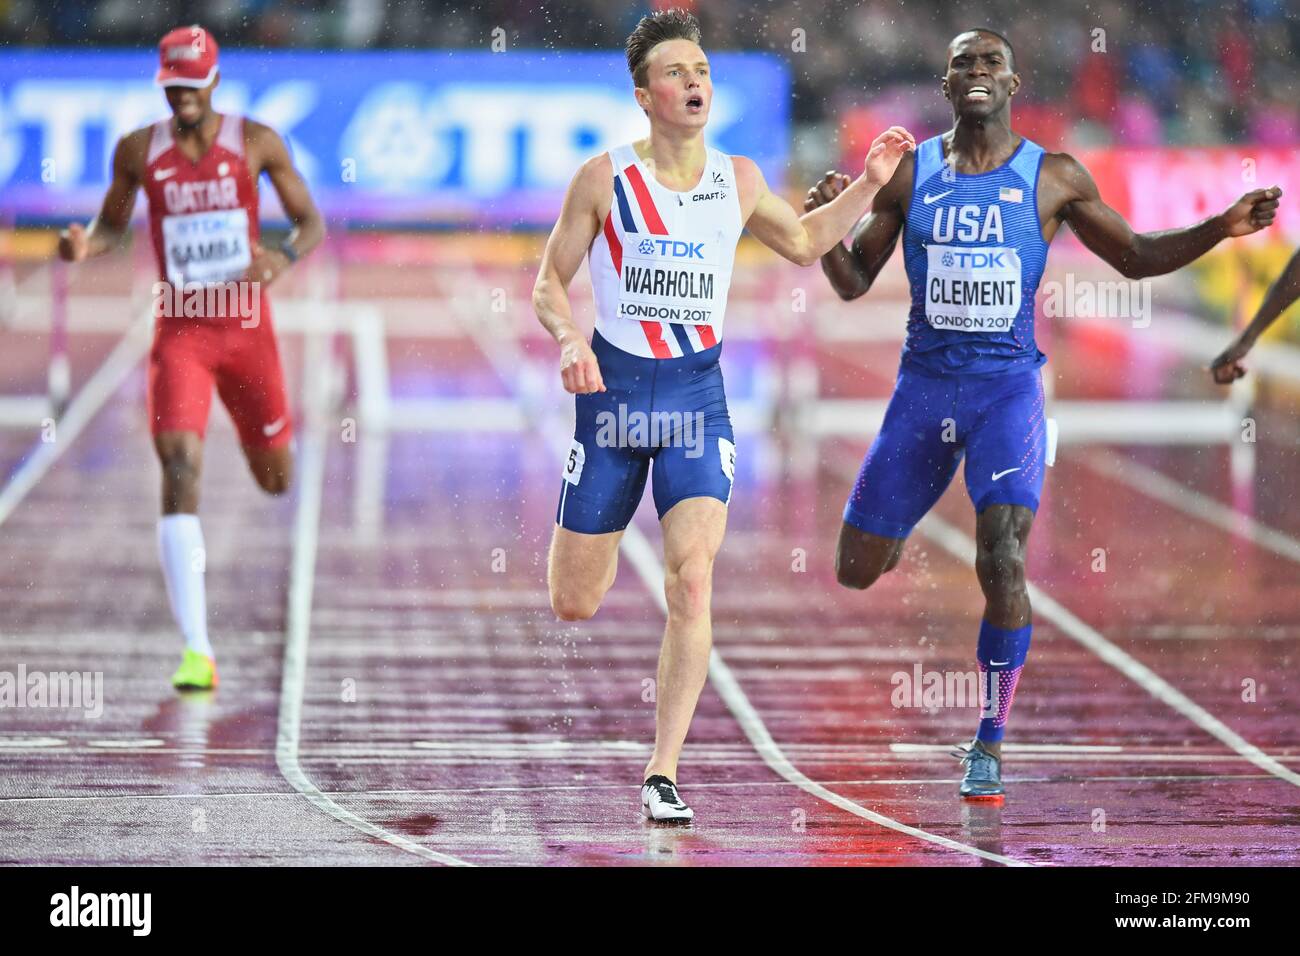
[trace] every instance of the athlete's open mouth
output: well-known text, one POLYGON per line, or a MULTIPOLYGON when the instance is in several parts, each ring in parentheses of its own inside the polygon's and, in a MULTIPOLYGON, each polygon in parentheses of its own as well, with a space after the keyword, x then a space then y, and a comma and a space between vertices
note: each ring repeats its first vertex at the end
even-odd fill
POLYGON ((987 100, 991 95, 991 91, 988 87, 981 85, 977 85, 970 88, 966 94, 966 98, 971 100, 982 101, 987 100))
POLYGON ((702 110, 704 103, 702 96, 696 96, 688 97, 686 103, 687 110, 694 112, 702 110))

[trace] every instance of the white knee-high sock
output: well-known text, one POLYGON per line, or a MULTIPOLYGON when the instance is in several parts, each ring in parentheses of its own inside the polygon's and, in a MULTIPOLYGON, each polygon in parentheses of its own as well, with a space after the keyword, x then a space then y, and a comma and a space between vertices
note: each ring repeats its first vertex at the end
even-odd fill
POLYGON ((159 555, 171 608, 177 624, 182 632, 187 648, 210 657, 214 654, 207 634, 206 603, 204 577, 206 558, 203 537, 198 516, 193 514, 173 514, 162 516, 158 524, 159 555))

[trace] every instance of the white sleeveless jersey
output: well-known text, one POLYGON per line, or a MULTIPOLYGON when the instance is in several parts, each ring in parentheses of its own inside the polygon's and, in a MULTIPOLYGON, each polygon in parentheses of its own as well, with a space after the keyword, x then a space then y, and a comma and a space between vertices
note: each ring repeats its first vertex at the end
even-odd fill
POLYGON ((648 172, 629 143, 608 151, 614 173, 612 207, 588 253, 596 310, 596 329, 605 340, 624 351, 643 357, 675 358, 712 348, 720 342, 737 241, 743 228, 737 185, 730 156, 709 147, 703 177, 693 189, 678 193, 663 186, 648 172))

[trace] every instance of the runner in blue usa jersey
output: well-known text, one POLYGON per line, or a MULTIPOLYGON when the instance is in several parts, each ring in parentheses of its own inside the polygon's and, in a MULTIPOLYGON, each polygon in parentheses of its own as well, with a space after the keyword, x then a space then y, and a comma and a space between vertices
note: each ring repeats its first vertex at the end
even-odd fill
MULTIPOLYGON (((956 120, 951 131, 923 142, 904 159, 853 236, 851 249, 839 246, 822 258, 823 269, 842 299, 866 294, 901 236, 912 301, 898 379, 882 425, 847 503, 836 556, 838 580, 847 587, 864 589, 898 564, 906 538, 947 487, 964 456, 966 483, 977 513, 977 574, 987 602, 977 645, 983 708, 977 735, 965 755, 961 797, 1001 800, 1001 742, 1011 701, 1029 646, 1032 616, 1025 581, 1025 547, 1042 488, 1048 441, 1040 368, 1047 359, 1034 342, 1034 301, 1050 242, 1060 225, 1068 222, 1082 243, 1131 280, 1170 272, 1190 263, 1225 238, 1253 233, 1273 222, 1281 190, 1263 188, 1246 194, 1223 213, 1184 229, 1138 235, 1101 198, 1089 172, 1070 155, 1050 152, 1011 131, 1009 103, 1021 85, 1010 42, 992 30, 961 33, 950 43, 942 89, 956 120)), ((805 206, 810 210, 836 197, 846 179, 832 172, 810 191, 805 206)))

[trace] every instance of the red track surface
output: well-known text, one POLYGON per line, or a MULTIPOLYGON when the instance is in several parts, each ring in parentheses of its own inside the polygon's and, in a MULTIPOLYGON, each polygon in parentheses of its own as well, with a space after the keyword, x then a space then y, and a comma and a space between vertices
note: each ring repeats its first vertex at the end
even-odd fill
MULTIPOLYGON (((653 677, 662 618, 645 585, 626 561, 602 611, 587 624, 557 624, 548 608, 543 575, 565 435, 404 435, 390 441, 379 539, 360 535, 353 497, 363 445, 347 443, 328 435, 299 755, 303 773, 340 808, 418 846, 477 864, 988 865, 989 859, 880 826, 797 787, 766 765, 712 683, 703 693, 679 779, 698 816, 690 830, 657 828, 641 820, 635 789, 654 729, 644 682, 653 677)), ((1105 663, 1041 613, 1007 737, 1010 744, 1111 748, 1007 751, 1008 798, 1002 807, 965 806, 955 797, 958 764, 940 748, 970 736, 979 715, 973 707, 894 708, 892 674, 971 670, 981 601, 972 569, 918 532, 900 568, 865 594, 839 589, 830 563, 841 507, 867 440, 822 442, 805 477, 790 468, 790 436, 741 436, 739 477, 715 584, 715 645, 766 728, 794 767, 840 797, 962 846, 1034 864, 1295 864, 1300 858, 1300 788, 1256 766, 1105 663)), ((0 529, 0 670, 104 672, 103 717, 52 708, 0 710, 0 862, 416 864, 423 858, 346 825, 304 799, 276 766, 287 600, 296 498, 265 499, 247 477, 224 412, 214 412, 202 499, 212 631, 224 683, 214 695, 178 698, 165 682, 179 655, 154 554, 157 469, 151 460, 137 373, 0 529)), ((1100 449, 1064 450, 1031 539, 1031 578, 1043 591, 1271 757, 1300 771, 1299 588, 1295 562, 1203 523, 1095 468, 1100 449), (1106 549, 1107 571, 1092 571, 1094 548, 1106 549), (1256 682, 1257 700, 1242 701, 1244 679, 1256 682)), ((1256 517, 1297 537, 1295 441, 1281 425, 1262 429, 1256 517)), ((392 345, 395 382, 416 366, 502 393, 487 363, 471 350, 392 345)), ((1138 451, 1138 457, 1192 489, 1227 501, 1225 451, 1138 451)), ((969 534, 974 516, 959 480, 936 509, 939 518, 969 534)), ((882 395, 893 377, 887 364, 878 373, 849 372, 845 390, 882 395)), ((0 446, 7 471, 26 449, 9 434, 0 446)), ((816 356, 824 370, 846 360, 840 348, 816 356)), ((637 522, 657 546, 652 507, 637 522)), ((296 384, 300 353, 290 345, 285 354, 296 384)))

